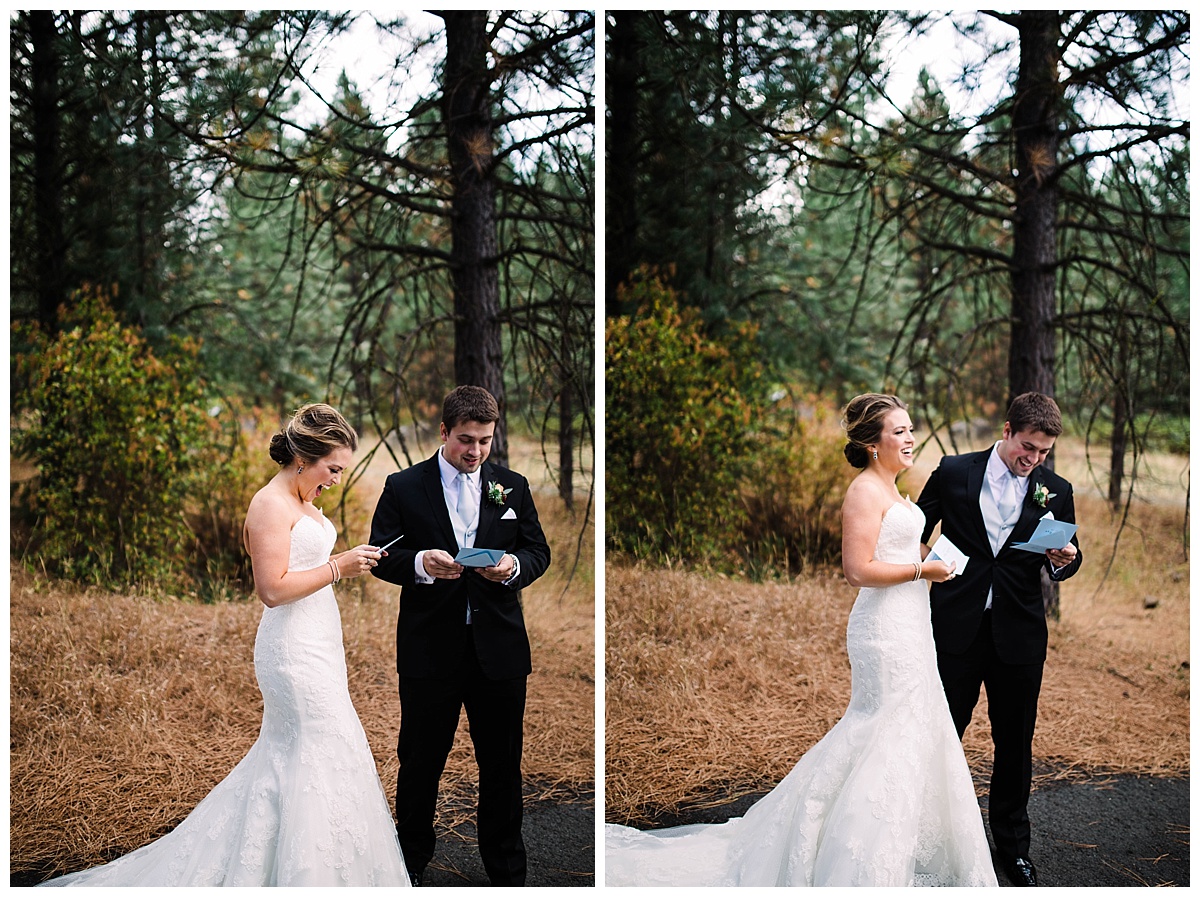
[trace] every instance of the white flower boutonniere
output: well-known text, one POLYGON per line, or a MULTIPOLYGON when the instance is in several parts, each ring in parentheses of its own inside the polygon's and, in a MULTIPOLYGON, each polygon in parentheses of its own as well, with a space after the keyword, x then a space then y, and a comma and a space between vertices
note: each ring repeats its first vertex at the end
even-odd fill
POLYGON ((1049 500, 1057 495, 1054 493, 1050 493, 1044 484, 1040 483, 1034 487, 1033 498, 1034 502, 1041 508, 1045 508, 1049 500))
POLYGON ((486 492, 489 501, 498 506, 505 505, 507 495, 513 490, 511 488, 505 489, 501 485, 494 481, 489 481, 486 492))

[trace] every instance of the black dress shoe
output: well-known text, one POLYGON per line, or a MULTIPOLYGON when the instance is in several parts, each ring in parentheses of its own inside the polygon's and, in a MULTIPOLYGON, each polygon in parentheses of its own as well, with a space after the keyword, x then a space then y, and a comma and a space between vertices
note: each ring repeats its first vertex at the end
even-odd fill
POLYGON ((1033 887, 1038 885, 1035 866, 1027 858, 1019 857, 1011 860, 1007 859, 1001 861, 1002 870, 1011 883, 1016 886, 1028 886, 1033 887))

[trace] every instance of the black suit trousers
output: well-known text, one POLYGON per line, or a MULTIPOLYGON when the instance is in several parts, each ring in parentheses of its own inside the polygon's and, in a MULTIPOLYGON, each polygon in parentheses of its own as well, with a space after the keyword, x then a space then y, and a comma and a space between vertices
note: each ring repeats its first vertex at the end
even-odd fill
POLYGON ((988 819, 997 853, 1005 860, 1028 856, 1031 831, 1027 808, 1032 778, 1032 743, 1044 663, 1008 664, 997 658, 992 631, 992 613, 986 610, 975 640, 964 654, 939 651, 937 657, 939 670, 953 720, 961 739, 971 719, 982 685, 986 690, 994 751, 993 770, 989 789, 988 819))
POLYGON ((465 707, 479 775, 477 830, 481 859, 492 885, 523 886, 526 878, 526 854, 521 832, 523 810, 521 764, 527 677, 493 680, 485 677, 480 668, 469 626, 464 626, 462 653, 452 675, 434 678, 400 675, 401 722, 397 750, 400 763, 396 799, 397 833, 408 870, 420 873, 433 857, 436 840, 434 825, 439 781, 454 740, 461 710, 465 707))

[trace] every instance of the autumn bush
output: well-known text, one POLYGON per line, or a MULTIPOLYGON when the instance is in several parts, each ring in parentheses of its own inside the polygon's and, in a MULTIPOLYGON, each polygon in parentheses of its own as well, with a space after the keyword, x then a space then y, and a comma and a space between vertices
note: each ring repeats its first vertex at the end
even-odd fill
POLYGON ((194 543, 185 516, 185 505, 200 476, 219 462, 193 344, 177 340, 156 352, 136 329, 121 322, 101 291, 85 290, 64 310, 57 334, 28 329, 18 341, 29 350, 14 360, 28 391, 13 403, 20 416, 13 429, 12 452, 37 466, 37 476, 19 496, 28 535, 25 559, 58 576, 89 583, 135 583, 149 581, 178 585, 188 579, 184 563, 194 543))
POLYGON ((726 557, 732 550, 745 513, 737 493, 754 443, 754 430, 766 416, 765 381, 751 325, 730 323, 722 335, 709 334, 697 310, 681 306, 674 292, 655 276, 647 274, 622 290, 621 302, 638 307, 637 314, 610 319, 606 329, 606 530, 609 547, 645 558, 701 559, 726 557))
POLYGON ((756 575, 796 573, 811 564, 835 561, 840 553, 840 505, 852 473, 841 452, 845 441, 834 412, 820 397, 787 398, 786 390, 770 389, 753 326, 726 322, 717 332, 706 326, 696 310, 681 306, 675 293, 658 278, 644 273, 622 293, 622 302, 638 306, 636 315, 609 319, 606 336, 606 534, 609 548, 643 561, 694 564, 756 575))
POLYGON ((192 575, 192 594, 204 600, 219 600, 242 597, 250 593, 253 587, 249 558, 243 547, 242 534, 246 511, 253 496, 280 468, 268 455, 269 438, 281 427, 277 416, 255 407, 245 407, 236 399, 226 399, 220 406, 219 418, 210 422, 210 439, 219 440, 218 444, 204 448, 206 453, 215 456, 212 463, 198 473, 182 510, 193 539, 186 566, 192 575))
POLYGON ((795 575, 817 565, 839 562, 841 545, 841 505, 848 485, 855 473, 844 458, 845 435, 839 425, 837 414, 820 399, 814 398, 798 403, 794 412, 775 411, 775 421, 787 420, 786 428, 763 439, 751 458, 748 474, 739 492, 745 510, 740 528, 740 550, 750 571, 795 575))

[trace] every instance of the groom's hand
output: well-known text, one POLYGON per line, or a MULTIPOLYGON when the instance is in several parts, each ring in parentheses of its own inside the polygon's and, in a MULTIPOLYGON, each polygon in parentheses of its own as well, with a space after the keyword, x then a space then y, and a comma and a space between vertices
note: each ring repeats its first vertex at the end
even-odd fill
POLYGON ((515 556, 506 553, 498 565, 480 569, 480 574, 485 578, 491 581, 503 583, 512 576, 515 565, 515 556))
POLYGON ((455 562, 452 556, 443 550, 433 549, 425 552, 422 559, 423 567, 430 576, 439 579, 455 579, 459 578, 464 568, 455 562))
POLYGON ((1069 543, 1061 549, 1050 549, 1046 551, 1046 556, 1050 562, 1056 569, 1070 564, 1074 559, 1077 553, 1076 545, 1069 543))

